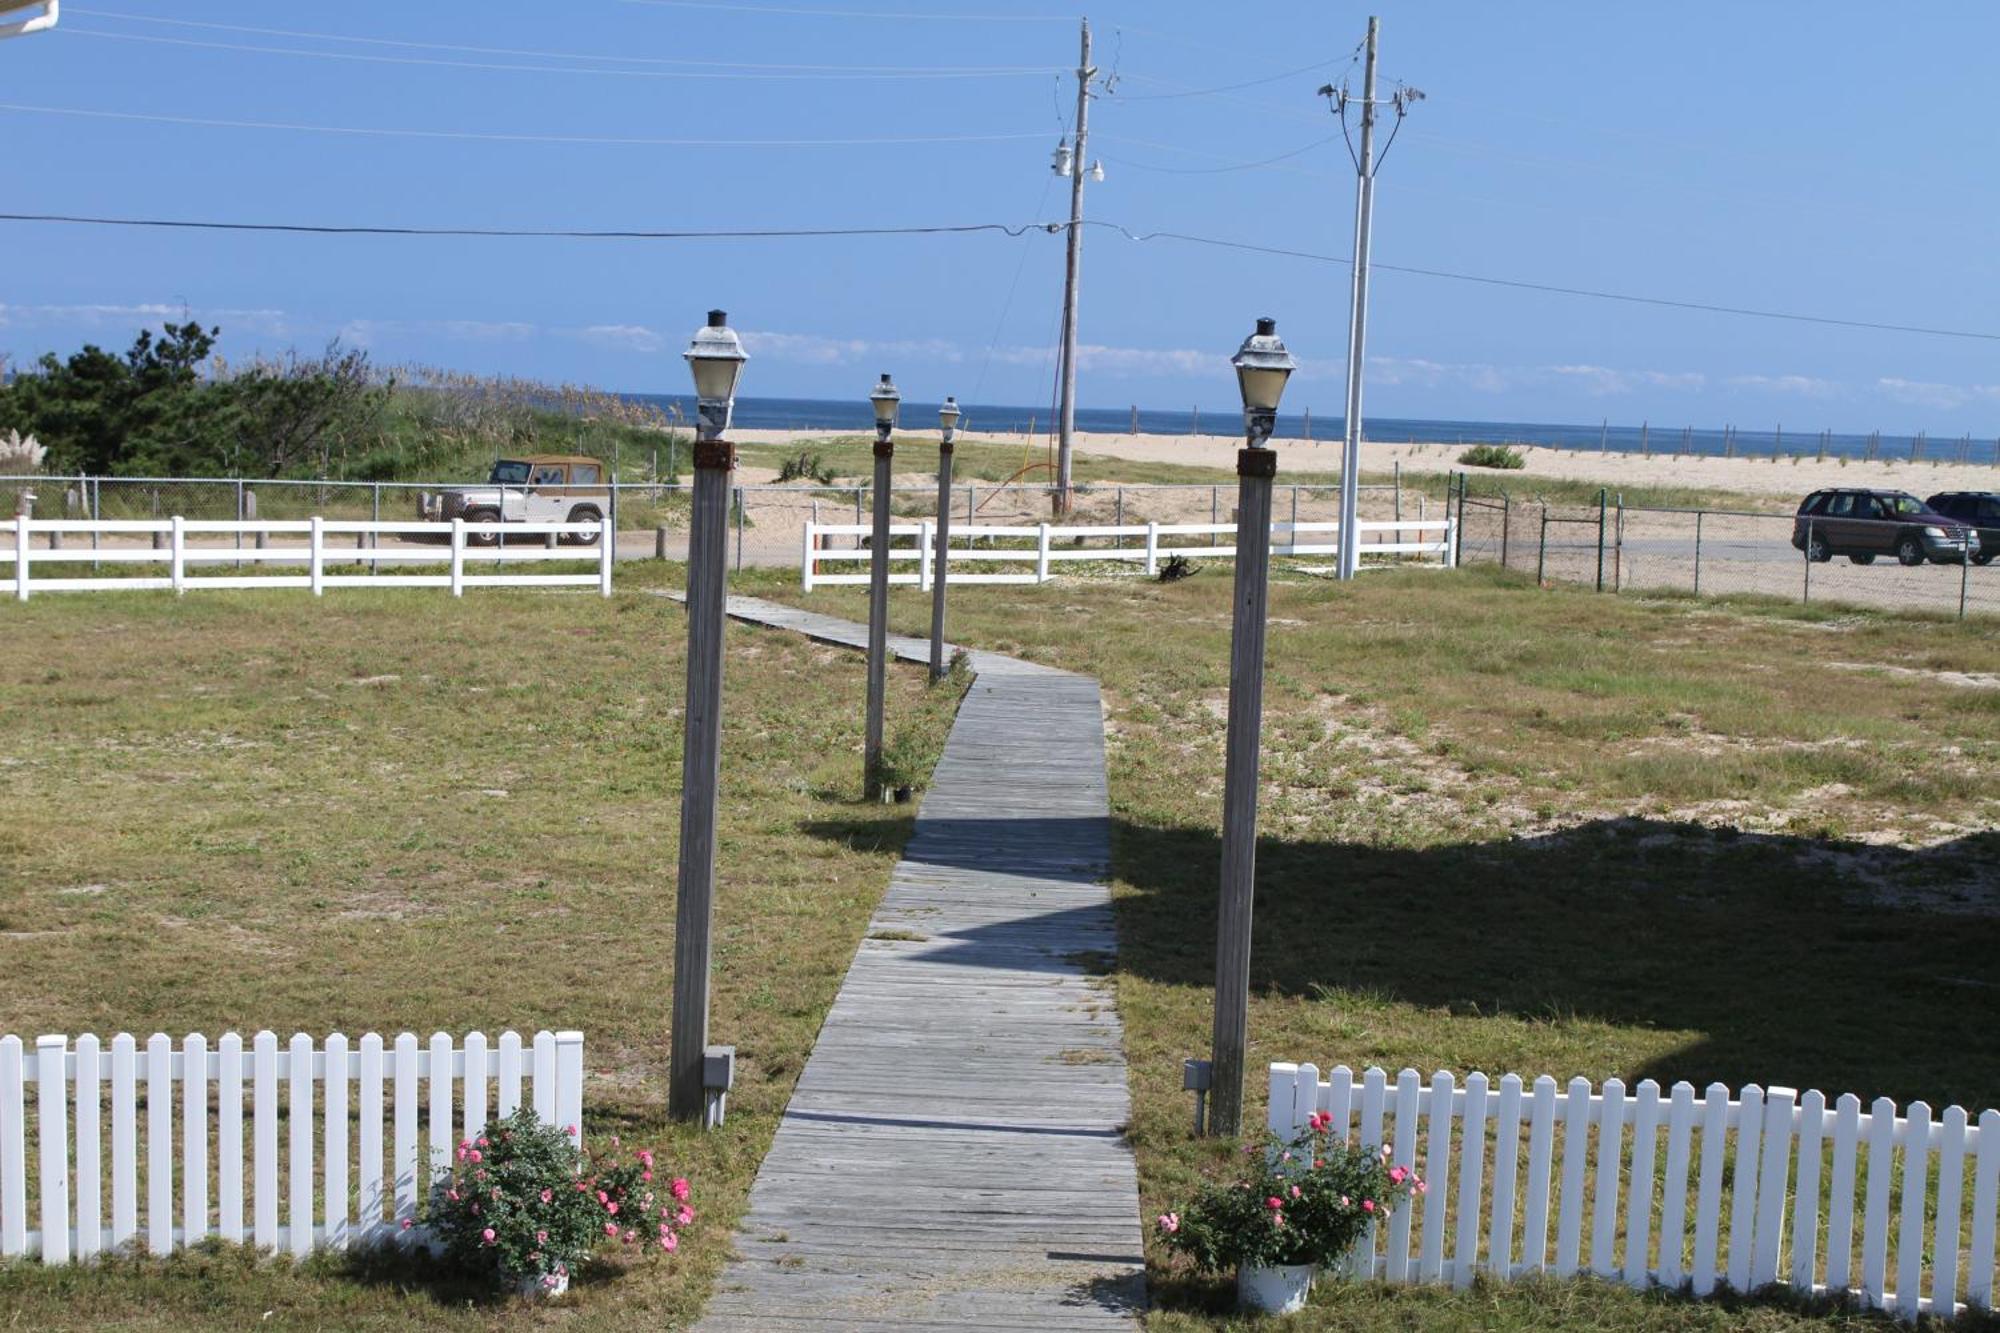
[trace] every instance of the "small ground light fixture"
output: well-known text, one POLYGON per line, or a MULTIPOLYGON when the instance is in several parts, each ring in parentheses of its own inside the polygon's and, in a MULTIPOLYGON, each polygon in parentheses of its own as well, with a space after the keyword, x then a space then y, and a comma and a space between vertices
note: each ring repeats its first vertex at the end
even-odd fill
POLYGON ((897 425, 899 405, 901 396, 889 373, 884 372, 869 397, 874 411, 878 437, 887 440, 897 425))
POLYGON ((950 441, 953 437, 961 413, 954 396, 947 396, 939 411, 940 426, 945 440, 950 441))

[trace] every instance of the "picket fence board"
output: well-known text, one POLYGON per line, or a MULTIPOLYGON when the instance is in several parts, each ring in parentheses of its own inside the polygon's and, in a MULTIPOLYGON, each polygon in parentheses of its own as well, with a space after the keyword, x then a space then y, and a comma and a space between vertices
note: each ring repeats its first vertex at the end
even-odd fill
POLYGON ((383 1039, 372 1032, 355 1043, 336 1033, 319 1045, 297 1033, 284 1045, 268 1030, 252 1037, 247 1057, 241 1035, 171 1037, 153 1033, 141 1049, 131 1034, 117 1034, 106 1049, 97 1036, 41 1036, 29 1056, 19 1036, 0 1036, 0 1258, 31 1256, 48 1263, 87 1260, 138 1241, 157 1254, 213 1236, 302 1257, 321 1244, 339 1247, 393 1238, 414 1222, 424 1185, 452 1162, 453 1144, 487 1126, 489 1106, 507 1114, 520 1105, 525 1078, 539 1115, 577 1134, 582 1116, 582 1035, 537 1032, 526 1064, 519 1034, 502 1033, 495 1062, 484 1034, 468 1034, 461 1048, 440 1032, 421 1050, 414 1034, 398 1034, 387 1064, 383 1039), (110 1218, 105 1219, 105 1102, 108 1098, 110 1218), (143 1232, 141 1228, 139 1164, 142 1136, 145 1159, 143 1232), (249 1162, 245 1162, 245 1094, 249 1100, 249 1162), (281 1103, 288 1131, 281 1159, 279 1133, 281 1103), (427 1091, 427 1120, 419 1124, 419 1091, 427 1091), (392 1177, 384 1176, 384 1146, 393 1152, 392 1177))
POLYGON ((1536 1272, 1607 1277, 1637 1288, 1685 1286, 1698 1296, 1782 1285, 1813 1293, 1843 1293, 1905 1320, 1993 1309, 2000 1212, 2000 1110, 1934 1109, 1918 1100, 1901 1111, 1886 1097, 1864 1109, 1856 1096, 1748 1085, 1736 1093, 1716 1082, 1701 1093, 1684 1081, 1664 1092, 1651 1078, 1629 1090, 1616 1078, 1594 1091, 1589 1082, 1470 1074, 1364 1071, 1277 1062, 1270 1067, 1269 1127, 1284 1138, 1300 1132, 1316 1112, 1367 1149, 1389 1141, 1393 1165, 1420 1165, 1428 1190, 1372 1223, 1349 1262, 1352 1274, 1403 1282, 1469 1284, 1482 1268, 1500 1281, 1536 1272))

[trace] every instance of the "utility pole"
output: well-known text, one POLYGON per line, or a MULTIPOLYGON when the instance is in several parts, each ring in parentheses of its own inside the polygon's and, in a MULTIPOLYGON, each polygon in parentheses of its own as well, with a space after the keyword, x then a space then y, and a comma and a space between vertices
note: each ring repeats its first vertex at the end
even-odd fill
MULTIPOLYGON (((1067 239, 1060 375, 1059 435, 1054 509, 1057 514, 1069 513, 1073 502, 1072 457, 1074 427, 1078 296, 1090 85, 1097 71, 1091 66, 1091 33, 1086 19, 1082 21, 1076 116, 1073 153, 1068 144, 1059 145, 1053 163, 1057 174, 1070 176, 1071 202, 1067 239)), ((1088 169, 1095 179, 1102 180, 1101 164, 1088 169)))
MULTIPOLYGON (((1367 26, 1359 150, 1349 143, 1358 176, 1354 229, 1348 375, 1341 481, 1336 577, 1343 580, 1354 578, 1358 564, 1358 504, 1359 450, 1362 434, 1362 397, 1374 180, 1378 164, 1374 148, 1379 18, 1371 16, 1367 26)), ((1422 92, 1400 86, 1389 101, 1396 113, 1398 129, 1410 103, 1423 97, 1422 92)), ((1345 87, 1323 86, 1319 93, 1330 98, 1346 132, 1345 111, 1351 96, 1345 87)))

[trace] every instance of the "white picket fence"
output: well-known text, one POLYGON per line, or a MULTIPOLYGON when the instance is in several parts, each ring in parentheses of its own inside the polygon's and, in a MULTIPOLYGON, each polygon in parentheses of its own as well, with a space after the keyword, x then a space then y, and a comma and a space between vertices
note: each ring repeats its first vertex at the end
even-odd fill
POLYGON ((228 589, 309 589, 316 597, 329 587, 442 587, 459 597, 467 587, 595 587, 610 597, 614 548, 599 522, 443 523, 327 519, 226 521, 173 517, 153 520, 37 520, 23 517, 0 522, 0 534, 12 534, 12 550, 0 549, 0 591, 25 602, 32 592, 228 589), (124 565, 164 565, 164 575, 37 575, 37 566, 124 565), (596 572, 511 572, 512 565, 594 560, 596 572), (196 572, 220 566, 304 566, 297 574, 196 572), (384 573, 382 567, 442 566, 444 572, 384 573), (596 544, 596 550, 562 549, 563 538, 596 544), (384 547, 382 538, 415 539, 384 547), (365 564, 367 572, 333 572, 365 564))
POLYGON ((139 1241, 156 1255, 212 1236, 302 1255, 318 1245, 338 1247, 422 1236, 413 1224, 420 1198, 461 1139, 522 1105, 524 1082, 539 1117, 566 1127, 580 1126, 584 1042, 581 1032, 538 1032, 527 1045, 511 1030, 492 1045, 476 1031, 458 1045, 439 1032, 424 1046, 409 1032, 388 1043, 372 1032, 354 1043, 335 1033, 318 1046, 301 1033, 284 1048, 267 1030, 246 1044, 237 1033, 224 1034, 212 1048, 199 1033, 175 1043, 157 1033, 141 1047, 124 1033, 104 1046, 96 1036, 41 1036, 26 1056, 19 1036, 0 1037, 0 1257, 35 1256, 48 1263, 80 1260, 139 1241))
MULTIPOLYGON (((946 558, 949 584, 1040 584, 1050 580, 1052 565, 1068 562, 1129 562, 1141 564, 1147 576, 1157 574, 1161 557, 1235 557, 1235 523, 1149 523, 1132 525, 1028 526, 950 525, 946 558), (1031 565, 1034 572, 976 572, 967 565, 1031 565)), ((1359 522, 1361 567, 1385 567, 1391 563, 1431 563, 1448 567, 1456 564, 1456 531, 1450 518, 1359 522)), ((869 573, 825 573, 822 565, 868 564, 872 553, 859 542, 873 533, 871 525, 809 522, 804 527, 801 572, 803 590, 810 591, 818 585, 867 584, 869 573), (852 539, 852 546, 829 545, 829 539, 852 539)), ((890 583, 930 588, 936 548, 934 519, 890 525, 890 539, 914 538, 913 545, 889 548, 890 583)), ((1338 556, 1338 522, 1273 523, 1273 556, 1338 556)))
POLYGON ((1744 1293, 1779 1283, 1816 1293, 1845 1293, 1907 1319, 1994 1308, 1996 1197, 2000 1195, 2000 1112, 1986 1110, 1976 1122, 1954 1105, 1935 1118, 1926 1103, 1914 1102, 1900 1115, 1887 1097, 1864 1110, 1857 1097, 1748 1086, 1737 1095, 1715 1083, 1701 1097, 1684 1081, 1665 1093, 1649 1079, 1630 1092, 1615 1078, 1596 1091, 1581 1077, 1561 1088, 1553 1078, 1467 1076, 1461 1088, 1449 1072, 1436 1072, 1426 1087, 1415 1070, 1404 1069, 1392 1085, 1379 1067, 1359 1077, 1340 1065, 1323 1082, 1313 1064, 1271 1064, 1269 1126, 1289 1140, 1316 1110, 1331 1114, 1336 1134, 1356 1134, 1362 1146, 1393 1145, 1393 1162, 1415 1167, 1429 1188, 1417 1203, 1405 1200, 1361 1242, 1351 1262, 1355 1275, 1468 1286, 1477 1272, 1505 1281, 1527 1273, 1593 1274, 1643 1288, 1656 1283, 1708 1296, 1721 1283, 1744 1293))

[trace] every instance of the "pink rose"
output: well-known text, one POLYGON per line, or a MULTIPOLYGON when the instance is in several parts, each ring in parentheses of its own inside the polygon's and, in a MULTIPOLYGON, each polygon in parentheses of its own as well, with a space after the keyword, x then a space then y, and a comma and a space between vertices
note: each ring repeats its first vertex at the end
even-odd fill
POLYGON ((660 1239, 660 1246, 664 1251, 673 1252, 678 1249, 679 1241, 677 1235, 670 1233, 660 1239))
POLYGON ((1297 1200, 1301 1195, 1301 1189, 1297 1185, 1293 1185, 1290 1190, 1291 1197, 1297 1200))
POLYGON ((400 1223, 401 1229, 406 1230, 412 1229, 414 1225, 413 1219, 407 1218, 403 1218, 400 1223))
POLYGON ((641 1180, 649 1184, 653 1179, 653 1173, 649 1168, 641 1172, 641 1180))
POLYGON ((545 1244, 547 1240, 547 1234, 546 1230, 537 1230, 536 1235, 537 1244, 545 1244))
POLYGON ((496 1237, 496 1233, 494 1229, 489 1227, 482 1231, 482 1239, 487 1244, 494 1244, 496 1237))
POLYGON ((676 1177, 671 1184, 671 1193, 676 1200, 684 1202, 690 1197, 691 1188, 686 1178, 676 1177))
POLYGON ((619 1205, 615 1202, 610 1202, 605 1205, 608 1213, 615 1216, 619 1210, 619 1205))
POLYGON ((1372 1214, 1376 1209, 1376 1203, 1371 1199, 1369 1200, 1364 1200, 1361 1206, 1364 1212, 1372 1214))
POLYGON ((606 1222, 604 1229, 606 1236, 616 1237, 619 1233, 619 1228, 615 1222, 606 1222))
POLYGON ((475 1149, 469 1152, 468 1156, 470 1161, 476 1164, 483 1160, 483 1155, 479 1150, 475 1149))
POLYGON ((540 1193, 540 1199, 544 1204, 551 1203, 553 1194, 552 1189, 545 1188, 540 1193))
POLYGON ((1276 1196, 1269 1196, 1265 1201, 1265 1205, 1268 1209, 1276 1211, 1282 1207, 1282 1200, 1276 1196))
POLYGON ((1161 1215, 1157 1220, 1160 1230, 1172 1235, 1178 1231, 1181 1221, 1176 1213, 1170 1212, 1161 1215))
POLYGON ((696 1214, 692 1208, 682 1204, 677 1211, 676 1220, 678 1225, 684 1228, 692 1223, 695 1219, 696 1214))
POLYGON ((1400 1185, 1410 1173, 1403 1167, 1399 1165, 1389 1169, 1388 1176, 1391 1183, 1400 1185))

